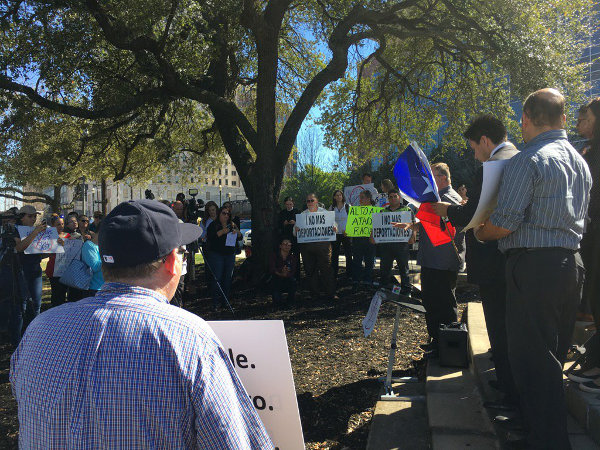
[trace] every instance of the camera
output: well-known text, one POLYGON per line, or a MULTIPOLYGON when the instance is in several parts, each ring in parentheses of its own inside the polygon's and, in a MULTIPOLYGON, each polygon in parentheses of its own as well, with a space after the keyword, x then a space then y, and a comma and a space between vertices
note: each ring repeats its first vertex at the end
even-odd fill
POLYGON ((187 211, 186 210, 187 222, 197 224, 197 221, 201 214, 201 211, 204 206, 204 201, 200 199, 198 200, 195 198, 198 194, 198 189, 189 189, 188 192, 192 198, 185 203, 187 203, 186 207, 187 211))

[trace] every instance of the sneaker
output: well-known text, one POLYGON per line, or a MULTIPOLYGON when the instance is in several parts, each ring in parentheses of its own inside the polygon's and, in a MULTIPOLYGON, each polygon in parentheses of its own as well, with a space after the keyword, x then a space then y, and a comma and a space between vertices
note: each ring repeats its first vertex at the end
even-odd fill
POLYGON ((597 367, 586 371, 580 370, 568 373, 567 377, 572 381, 579 383, 585 383, 594 381, 600 378, 600 372, 597 367))
POLYGON ((596 394, 600 393, 600 385, 595 381, 589 381, 584 383, 580 383, 579 386, 580 390, 591 393, 595 393, 596 394))

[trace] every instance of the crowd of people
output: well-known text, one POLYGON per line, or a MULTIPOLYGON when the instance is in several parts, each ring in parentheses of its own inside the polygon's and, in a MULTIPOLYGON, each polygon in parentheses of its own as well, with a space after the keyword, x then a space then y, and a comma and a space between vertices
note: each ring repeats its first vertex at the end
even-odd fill
MULTIPOLYGON (((580 108, 577 130, 588 143, 579 153, 568 141, 565 126, 565 99, 556 89, 545 89, 530 94, 523 105, 521 150, 507 140, 507 127, 491 114, 478 116, 463 133, 478 162, 501 161, 504 165, 495 209, 485 222, 464 232, 476 213, 484 183, 484 171, 481 167, 471 185, 454 190, 449 165, 438 161, 430 167, 441 200, 431 205, 442 226, 450 222, 458 231, 450 243, 434 243, 402 194, 389 179, 380 182, 387 212, 407 211, 410 221, 393 225, 413 231, 410 242, 375 243, 373 237, 349 237, 346 232, 350 208, 341 186, 331 194, 331 203, 325 206, 314 193, 307 193, 302 209, 296 209, 293 198, 285 197, 274 232, 278 243, 269 260, 268 288, 275 304, 294 304, 297 290, 303 286, 313 297, 336 302, 339 285, 369 288, 398 284, 391 272, 396 261, 401 295, 415 294, 409 275, 409 248, 417 237, 422 299, 429 340, 422 345, 426 359, 437 357, 440 326, 458 322, 456 291, 458 273, 466 270, 469 281, 479 288, 497 375, 492 386, 504 394, 502 401, 485 404, 489 408, 512 413, 525 435, 506 445, 525 448, 569 448, 562 377, 576 317, 592 317, 597 328, 600 319, 600 97, 580 108), (335 241, 298 243, 296 216, 325 211, 334 212, 335 241), (345 255, 346 272, 340 271, 340 255, 345 255), (381 258, 378 278, 374 270, 376 257, 381 258)), ((41 417, 53 401, 60 403, 66 423, 72 422, 72 408, 80 408, 89 418, 93 413, 90 399, 80 398, 72 406, 67 398, 40 397, 40 393, 53 391, 59 383, 76 388, 82 376, 93 371, 93 393, 110 392, 116 382, 145 409, 154 411, 151 424, 147 415, 129 415, 127 396, 111 397, 93 404, 101 414, 112 414, 112 420, 87 425, 76 439, 104 436, 117 445, 120 438, 140 447, 158 438, 148 430, 168 429, 169 444, 194 442, 201 447, 223 446, 233 448, 271 446, 268 438, 224 351, 206 324, 198 317, 167 304, 181 290, 190 247, 198 244, 204 256, 206 280, 215 310, 229 305, 236 254, 241 251, 240 217, 234 217, 231 203, 207 202, 199 225, 186 223, 185 197, 172 203, 147 200, 124 202, 105 218, 94 213, 94 224, 82 215, 52 216, 49 224, 57 229, 60 244, 72 239, 84 240, 80 259, 91 272, 89 287, 84 291, 66 285, 54 273, 56 255, 50 255, 46 270, 52 288, 51 305, 56 306, 31 324, 12 360, 11 379, 18 401, 23 445, 39 439, 39 423, 46 424, 44 440, 50 448, 74 439, 72 427, 51 425, 41 417), (146 374, 131 367, 147 367, 149 358, 171 375, 159 378, 147 392, 138 385, 146 374), (118 428, 125 425, 138 431, 124 438, 118 428), (74 327, 76 338, 64 336, 74 327), (102 346, 100 355, 89 350, 102 346), (191 406, 181 399, 190 397, 191 406)), ((49 255, 23 253, 47 224, 36 225, 39 213, 27 204, 13 215, 17 224, 35 228, 27 237, 13 239, 20 270, 16 289, 25 294, 12 323, 15 343, 21 338, 24 317, 36 317, 40 312, 42 283, 40 261, 49 255)), ((600 338, 588 342, 586 355, 568 376, 588 392, 600 392, 600 338)), ((372 190, 363 189, 358 197, 360 206, 376 205, 372 190)), ((365 172, 362 184, 372 184, 372 176, 365 172)), ((3 280, 15 273, 3 270, 3 280)))

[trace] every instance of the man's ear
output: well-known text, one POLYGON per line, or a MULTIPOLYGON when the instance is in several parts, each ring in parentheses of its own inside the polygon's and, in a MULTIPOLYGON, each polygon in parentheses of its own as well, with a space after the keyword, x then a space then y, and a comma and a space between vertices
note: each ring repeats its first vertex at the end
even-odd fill
POLYGON ((179 264, 178 259, 182 257, 178 255, 178 251, 179 250, 175 249, 165 257, 165 261, 164 266, 167 271, 172 275, 177 275, 177 265, 179 264))

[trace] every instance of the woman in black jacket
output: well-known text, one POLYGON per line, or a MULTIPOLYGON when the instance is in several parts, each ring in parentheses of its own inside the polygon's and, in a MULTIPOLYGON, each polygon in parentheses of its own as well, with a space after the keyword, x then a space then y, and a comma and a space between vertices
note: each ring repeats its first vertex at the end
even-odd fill
POLYGON ((217 219, 210 224, 207 230, 207 239, 208 243, 207 262, 214 276, 212 280, 212 288, 213 306, 216 311, 219 307, 219 305, 226 306, 231 289, 232 277, 235 261, 236 242, 242 239, 242 236, 237 225, 231 219, 231 213, 228 208, 223 207, 218 210, 217 219))

